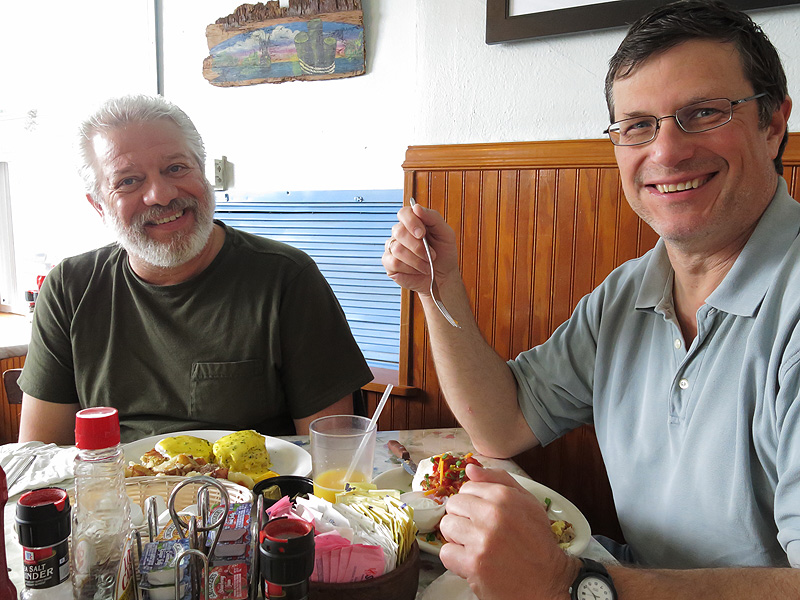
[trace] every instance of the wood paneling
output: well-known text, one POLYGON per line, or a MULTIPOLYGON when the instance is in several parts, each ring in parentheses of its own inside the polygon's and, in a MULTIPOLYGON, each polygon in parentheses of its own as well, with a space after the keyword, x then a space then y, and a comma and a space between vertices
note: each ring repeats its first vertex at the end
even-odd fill
MULTIPOLYGON (((441 212, 455 231, 460 252, 460 265, 470 302, 483 335, 503 358, 511 358, 548 338, 555 328, 568 318, 579 299, 599 284, 613 268, 648 251, 658 237, 630 208, 623 195, 612 147, 606 140, 587 140, 409 147, 405 162, 405 199, 414 196, 418 202, 441 212)), ((531 476, 565 494, 585 512, 595 531, 621 539, 609 486, 593 429, 586 425, 543 448, 536 448, 515 458, 531 476)), ((393 398, 387 417, 381 417, 381 429, 433 428, 457 425, 441 394, 432 359, 422 310, 415 296, 404 292, 403 299, 399 384, 420 390, 418 395, 393 398)), ((791 192, 797 199, 800 192, 800 134, 792 134, 784 158, 785 174, 791 192)), ((369 412, 377 405, 378 392, 369 393, 369 412)))
MULTIPOLYGON (((17 441, 19 432, 19 421, 21 409, 21 405, 10 405, 7 398, 5 388, 0 384, 0 443, 4 444, 17 441)), ((10 358, 0 359, 0 373, 12 368, 20 368, 24 366, 25 356, 20 356, 10 358)))

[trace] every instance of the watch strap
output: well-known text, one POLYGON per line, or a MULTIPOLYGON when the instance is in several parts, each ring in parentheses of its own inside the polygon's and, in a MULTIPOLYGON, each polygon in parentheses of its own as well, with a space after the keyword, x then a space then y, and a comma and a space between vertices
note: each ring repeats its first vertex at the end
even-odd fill
POLYGON ((589 576, 597 577, 605 581, 608 585, 612 592, 612 598, 608 600, 617 600, 617 593, 610 575, 603 564, 594 560, 586 558, 580 558, 583 564, 579 572, 570 589, 570 595, 573 600, 577 600, 577 591, 578 585, 581 581, 589 576))

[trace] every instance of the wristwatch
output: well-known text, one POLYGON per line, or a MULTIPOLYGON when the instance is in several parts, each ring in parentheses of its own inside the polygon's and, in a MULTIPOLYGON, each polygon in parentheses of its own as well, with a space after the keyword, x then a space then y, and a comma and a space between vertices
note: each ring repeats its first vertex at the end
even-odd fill
POLYGON ((617 594, 611 577, 605 567, 600 562, 585 558, 581 558, 583 565, 579 572, 570 589, 570 594, 571 600, 617 600, 617 594))

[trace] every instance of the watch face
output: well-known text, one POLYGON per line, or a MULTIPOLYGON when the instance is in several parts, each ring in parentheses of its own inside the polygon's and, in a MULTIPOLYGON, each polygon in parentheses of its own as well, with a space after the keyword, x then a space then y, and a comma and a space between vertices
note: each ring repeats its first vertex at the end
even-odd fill
POLYGON ((615 596, 607 582, 602 579, 589 575, 578 584, 576 592, 576 598, 580 600, 613 600, 615 596))

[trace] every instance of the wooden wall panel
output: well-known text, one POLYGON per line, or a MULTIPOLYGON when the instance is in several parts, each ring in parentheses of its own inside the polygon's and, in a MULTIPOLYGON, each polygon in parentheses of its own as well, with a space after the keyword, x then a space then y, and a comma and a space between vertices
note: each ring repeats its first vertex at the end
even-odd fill
MULTIPOLYGON (((0 384, 0 444, 15 442, 17 441, 19 432, 19 422, 21 409, 21 405, 9 405, 4 385, 0 384)), ((24 366, 25 356, 13 357, 0 359, 0 374, 9 369, 16 368, 20 368, 24 366)))

